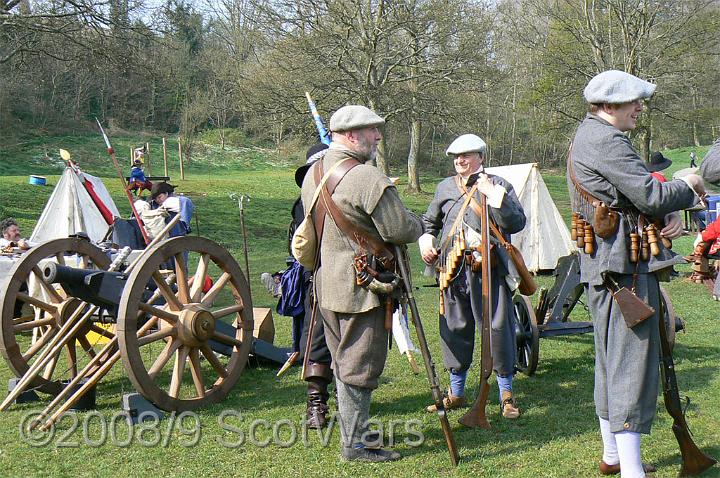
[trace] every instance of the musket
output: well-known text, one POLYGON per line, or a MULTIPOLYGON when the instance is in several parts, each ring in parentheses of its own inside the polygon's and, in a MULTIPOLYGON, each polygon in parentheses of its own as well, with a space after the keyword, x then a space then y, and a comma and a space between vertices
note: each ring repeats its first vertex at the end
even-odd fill
MULTIPOLYGON (((673 420, 672 429, 680 448, 682 459, 682 464, 679 477, 697 476, 713 466, 718 461, 703 453, 693 441, 687 424, 681 404, 672 355, 672 348, 668 339, 667 329, 664 306, 660 300, 660 316, 659 325, 661 352, 660 368, 663 388, 663 396, 666 409, 673 420)), ((674 323, 669 326, 675 327, 674 323)))
POLYGON ((453 434, 449 423, 444 405, 444 398, 439 379, 429 350, 422 323, 414 296, 411 280, 409 261, 406 246, 395 245, 395 253, 402 281, 403 295, 410 308, 412 319, 418 338, 418 343, 424 363, 431 389, 433 400, 435 404, 442 431, 446 441, 452 465, 457 466, 459 462, 459 456, 453 434))
POLYGON ((127 190, 124 177, 116 157, 114 150, 111 145, 108 137, 97 117, 95 118, 107 147, 107 151, 111 158, 121 184, 121 188, 125 192, 131 208, 134 217, 135 217, 146 245, 150 243, 150 240, 145 229, 144 224, 134 205, 134 202, 131 194, 129 190, 127 190))
POLYGON ((310 92, 304 92, 312 115, 322 143, 328 145, 331 143, 331 138, 329 133, 326 129, 322 120, 317 110, 316 106, 309 93, 310 92))
POLYGON ((493 369, 493 361, 491 349, 491 335, 490 331, 492 314, 492 300, 490 292, 491 270, 489 228, 489 218, 486 195, 480 193, 481 225, 481 273, 482 315, 481 338, 481 374, 478 395, 470 410, 463 415, 459 420, 462 425, 473 428, 480 427, 489 430, 490 426, 486 414, 486 406, 490 388, 488 381, 493 369))

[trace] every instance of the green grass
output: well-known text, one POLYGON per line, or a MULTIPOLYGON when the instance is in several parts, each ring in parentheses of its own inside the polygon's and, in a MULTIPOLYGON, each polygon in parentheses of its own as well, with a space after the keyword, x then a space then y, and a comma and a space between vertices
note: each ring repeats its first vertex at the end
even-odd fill
MULTIPOLYGON (((334 431, 328 447, 310 430, 307 447, 300 443, 287 447, 272 445, 265 448, 247 444, 250 423, 257 418, 273 423, 286 418, 298 425, 305 411, 305 386, 298 378, 298 367, 279 379, 273 367, 247 368, 226 401, 198 411, 202 434, 196 446, 182 446, 191 439, 176 428, 170 432, 168 445, 144 446, 136 440, 127 448, 114 445, 63 447, 58 434, 48 446, 32 447, 22 441, 18 427, 25 413, 39 409, 47 403, 16 405, 0 416, 0 469, 3 476, 325 476, 416 476, 541 477, 595 476, 601 448, 593 402, 593 347, 591 335, 541 339, 539 369, 534 377, 517 376, 515 388, 523 414, 518 421, 506 421, 500 417, 494 383, 488 410, 492 431, 466 430, 457 425, 458 412, 449 415, 462 458, 458 469, 451 468, 436 416, 421 411, 431 401, 426 377, 412 375, 405 359, 392 348, 380 388, 374 393, 371 415, 387 425, 392 420, 417 420, 426 442, 415 448, 401 442, 408 434, 400 427, 397 448, 405 457, 400 462, 382 465, 345 464, 338 460, 339 433, 334 431), (246 434, 246 442, 238 448, 226 448, 218 441, 238 439, 217 423, 223 409, 241 412, 242 420, 227 420, 246 434)), ((182 182, 177 167, 171 167, 172 182, 196 201, 199 233, 224 245, 243 267, 243 244, 237 204, 227 196, 233 192, 251 195, 245 211, 254 307, 275 307, 274 301, 259 283, 259 273, 282 269, 287 252, 285 239, 290 208, 298 192, 293 180, 293 166, 303 159, 246 144, 223 153, 209 147, 199 151, 182 182)), ((720 349, 717 338, 720 307, 703 287, 681 278, 667 285, 677 312, 686 322, 686 332, 678 335, 675 352, 680 391, 693 399, 687 417, 697 443, 710 454, 720 458, 720 382, 717 371, 720 349)), ((28 236, 62 169, 43 159, 43 147, 56 158, 59 146, 70 150, 88 172, 102 176, 123 214, 129 210, 99 136, 47 138, 0 150, 0 215, 15 215, 28 236), (27 186, 27 174, 48 174, 49 187, 27 186)), ((681 458, 661 398, 652 436, 643 438, 643 458, 660 466, 656 477, 677 476, 681 458)), ((98 386, 98 412, 107 420, 118 410, 122 393, 133 389, 120 364, 98 386)), ((420 287, 417 297, 431 349, 444 385, 437 328, 437 289, 420 287)), ((563 171, 542 172, 551 194, 567 220, 570 211, 563 171)), ((157 138, 112 137, 118 151, 127 151, 131 144, 152 140, 151 152, 161 151, 157 138)), ((290 319, 275 315, 276 345, 290 344, 290 319)), ((402 195, 412 210, 423 212, 432 194, 402 195)), ((411 248, 416 285, 426 285, 416 247, 411 248)), ((675 249, 685 254, 691 249, 692 237, 676 241, 675 249)), ((668 153, 675 165, 690 152, 682 150, 668 153)), ((101 431, 96 417, 89 428, 89 436, 96 439, 101 431)), ((82 426, 68 437, 70 442, 83 442, 82 426)), ((572 316, 577 320, 591 320, 580 305, 572 316)), ((168 437, 169 419, 158 425, 162 440, 168 437)), ((0 363, 0 383, 11 377, 7 367, 0 363)), ((478 366, 474 366, 468 383, 478 383, 478 366)), ((57 433, 70 430, 70 419, 63 420, 57 433)), ((425 191, 432 191, 436 178, 423 184, 425 191)), ((122 424, 117 433, 123 438, 130 431, 122 424)), ((545 287, 551 285, 551 277, 538 278, 545 287)), ((156 164, 153 157, 153 174, 162 170, 156 164)), ((259 438, 266 439, 272 434, 262 431, 259 438)), ((91 415, 80 413, 80 423, 91 415)), ((705 476, 720 476, 718 469, 705 476)), ((288 439, 287 428, 279 438, 288 439)))

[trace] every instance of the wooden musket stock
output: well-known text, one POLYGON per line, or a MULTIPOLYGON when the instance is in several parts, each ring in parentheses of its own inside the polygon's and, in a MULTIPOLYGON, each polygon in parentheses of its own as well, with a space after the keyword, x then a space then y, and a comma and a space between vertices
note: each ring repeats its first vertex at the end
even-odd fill
POLYGON ((480 427, 486 429, 490 429, 485 410, 490 388, 488 381, 493 369, 493 360, 491 350, 490 328, 492 311, 492 301, 490 295, 491 270, 490 251, 489 217, 486 196, 481 194, 480 208, 482 213, 481 220, 481 253, 482 257, 481 266, 482 294, 481 359, 481 374, 478 395, 471 409, 459 419, 459 423, 470 428, 480 427))
POLYGON ((659 324, 661 351, 661 361, 660 365, 665 407, 673 420, 672 429, 680 448, 682 459, 682 464, 679 477, 697 476, 712 467, 718 461, 703 453, 693 441, 683 412, 677 384, 672 355, 672 349, 669 343, 665 321, 665 312, 661 301, 660 319, 659 324))
POLYGON ((409 305, 413 323, 417 333, 418 343, 423 359, 437 413, 446 442, 453 466, 457 466, 459 462, 459 456, 454 438, 446 413, 443 401, 444 397, 440 386, 440 382, 433 362, 430 354, 416 302, 414 298, 410 274, 410 269, 406 246, 395 246, 397 262, 402 280, 403 294, 409 305))

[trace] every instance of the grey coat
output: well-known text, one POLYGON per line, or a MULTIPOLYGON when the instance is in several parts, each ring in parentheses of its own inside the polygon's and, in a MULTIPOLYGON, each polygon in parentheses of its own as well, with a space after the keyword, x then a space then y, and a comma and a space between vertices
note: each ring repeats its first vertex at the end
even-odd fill
MULTIPOLYGON (((405 208, 392 182, 374 166, 362 164, 350 170, 335 189, 332 199, 347 218, 372 235, 386 242, 397 244, 405 244, 415 241, 422 233, 422 222, 417 216, 405 208)), ((328 214, 325 221, 320 251, 321 255, 321 265, 317 272, 320 277, 319 303, 322 308, 340 313, 356 313, 368 311, 381 305, 378 296, 356 284, 353 258, 358 245, 344 236, 328 214)), ((328 171, 336 163, 348 157, 353 157, 354 153, 334 143, 322 160, 324 171, 328 171)), ((312 200, 316 187, 314 176, 315 164, 305 177, 302 188, 302 200, 306 209, 312 200)))
MULTIPOLYGON (((644 162, 636 152, 627 136, 599 117, 588 114, 577 130, 570 156, 575 177, 585 190, 611 207, 634 209, 651 218, 663 218, 666 214, 693 206, 698 200, 691 188, 683 180, 674 180, 663 183, 652 177, 644 162)), ((602 284, 601 273, 612 272, 626 274, 655 272, 675 264, 684 263, 682 258, 658 242, 661 251, 658 256, 652 256, 648 262, 640 261, 636 264, 629 261, 629 235, 633 230, 632 222, 622 214, 618 234, 607 239, 596 237, 596 251, 593 255, 581 254, 581 280, 592 285, 602 284)), ((575 201, 574 188, 568 172, 568 186, 574 210, 578 210, 575 201)), ((592 223, 592 217, 585 219, 592 223)))

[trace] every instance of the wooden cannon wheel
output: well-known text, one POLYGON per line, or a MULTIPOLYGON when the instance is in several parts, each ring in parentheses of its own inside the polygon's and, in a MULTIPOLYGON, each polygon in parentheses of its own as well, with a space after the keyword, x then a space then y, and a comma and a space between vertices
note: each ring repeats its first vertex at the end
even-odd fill
POLYGON ((513 305, 516 313, 513 316, 515 322, 516 340, 516 368, 523 373, 529 376, 533 375, 536 370, 539 358, 539 331, 535 314, 530 298, 520 294, 516 294, 513 298, 513 305))
POLYGON ((160 408, 167 411, 186 411, 221 401, 231 390, 245 367, 252 344, 253 316, 249 287, 239 265, 225 249, 211 240, 194 236, 183 236, 164 241, 151 248, 130 274, 119 307, 117 331, 123 364, 137 391, 160 408), (229 357, 216 354, 211 348, 213 341, 233 348, 229 357), (154 290, 159 291, 166 304, 156 305, 147 302, 147 297, 154 290), (167 264, 173 267, 175 275, 175 288, 168 284, 167 276, 162 271, 167 264), (236 324, 231 335, 218 331, 220 320, 227 324, 231 321, 236 324), (147 330, 138 337, 139 328, 147 330), (207 277, 213 280, 211 287, 207 277), (148 326, 147 320, 155 322, 148 326))
MULTIPOLYGON (((47 344, 56 336, 62 325, 78 308, 82 301, 71 296, 59 286, 54 287, 43 283, 40 262, 47 258, 55 259, 59 264, 88 269, 107 270, 110 260, 102 251, 87 240, 79 238, 65 238, 46 242, 30 249, 16 262, 10 272, 4 288, 0 293, 1 316, 0 341, 0 352, 15 375, 22 377, 47 344), (28 280, 32 277, 43 292, 43 299, 28 294, 28 280)), ((62 388, 60 380, 75 377, 80 363, 96 355, 93 346, 85 336, 90 329, 102 335, 109 334, 105 330, 88 322, 64 347, 59 348, 42 372, 34 380, 30 386, 46 393, 57 394, 62 388), (78 355, 77 344, 83 351, 78 355)))

